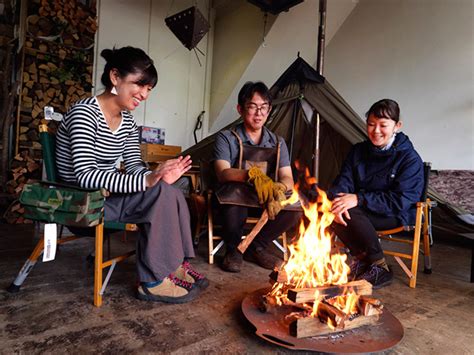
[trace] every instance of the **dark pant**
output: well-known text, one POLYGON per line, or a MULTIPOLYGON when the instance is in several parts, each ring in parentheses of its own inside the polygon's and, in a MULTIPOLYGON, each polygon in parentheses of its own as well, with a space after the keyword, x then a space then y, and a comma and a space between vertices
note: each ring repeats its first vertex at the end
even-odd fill
POLYGON ((380 216, 369 212, 359 207, 356 207, 349 210, 351 220, 346 220, 347 227, 334 222, 332 223, 331 228, 341 240, 349 249, 352 255, 361 259, 365 259, 371 262, 382 259, 384 256, 376 230, 390 229, 399 226, 400 224, 395 217, 380 216))
MULTIPOLYGON (((223 225, 223 238, 226 244, 228 250, 235 249, 239 244, 244 233, 244 227, 248 216, 252 216, 259 217, 262 213, 262 209, 227 204, 218 206, 220 219, 223 225)), ((261 230, 252 243, 250 247, 261 247, 265 248, 281 235, 292 227, 296 225, 301 218, 302 212, 288 211, 282 210, 274 220, 269 220, 261 230)))
POLYGON ((137 240, 137 270, 140 281, 145 282, 152 282, 161 280, 177 269, 185 258, 194 257, 194 253, 191 234, 189 210, 183 194, 180 190, 160 180, 159 183, 143 192, 124 194, 113 194, 105 200, 105 216, 107 220, 138 224, 140 228, 140 236, 137 240))

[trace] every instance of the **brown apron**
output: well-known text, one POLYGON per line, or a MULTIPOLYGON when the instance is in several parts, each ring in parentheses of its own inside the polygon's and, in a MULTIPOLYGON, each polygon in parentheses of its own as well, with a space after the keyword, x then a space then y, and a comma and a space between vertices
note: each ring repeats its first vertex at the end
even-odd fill
MULTIPOLYGON (((251 145, 244 145, 240 137, 235 130, 230 131, 236 136, 239 144, 239 157, 238 161, 233 168, 249 170, 252 166, 257 166, 274 181, 278 181, 278 175, 281 143, 275 134, 278 143, 276 147, 271 148, 250 146, 251 145)), ((216 196, 220 204, 230 204, 251 207, 260 207, 255 189, 250 183, 244 182, 228 182, 219 186, 216 192, 216 196)))

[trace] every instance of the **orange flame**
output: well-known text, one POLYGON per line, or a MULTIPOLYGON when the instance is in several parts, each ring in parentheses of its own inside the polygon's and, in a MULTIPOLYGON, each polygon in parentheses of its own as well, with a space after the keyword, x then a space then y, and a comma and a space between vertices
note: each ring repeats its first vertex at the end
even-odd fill
MULTIPOLYGON (((318 196, 317 203, 311 203, 306 206, 302 203, 303 210, 308 222, 301 221, 299 228, 299 235, 295 242, 289 246, 289 258, 282 268, 287 278, 285 283, 275 283, 270 295, 276 298, 278 304, 285 303, 287 299, 286 292, 288 288, 310 288, 320 286, 347 284, 350 267, 346 264, 347 254, 333 253, 331 233, 327 229, 336 217, 331 212, 332 204, 324 191, 318 188, 318 196)), ((338 298, 334 305, 347 314, 357 308, 357 295, 353 292, 338 298)), ((295 203, 299 197, 296 185, 292 195, 283 205, 295 203)), ((317 300, 313 305, 312 317, 316 316, 319 303, 317 300)), ((307 174, 307 180, 310 185, 317 182, 307 174)))
POLYGON ((347 255, 343 254, 335 254, 331 253, 331 236, 327 229, 334 219, 334 215, 330 212, 331 206, 331 201, 327 198, 326 193, 318 188, 319 197, 317 202, 306 207, 303 205, 305 215, 310 223, 305 227, 303 220, 300 224, 299 229, 299 237, 295 243, 289 246, 290 257, 284 267, 287 277, 287 282, 297 288, 304 288, 327 285, 336 285, 348 283, 348 274, 350 270, 346 263, 347 255))
POLYGON ((330 300, 329 299, 329 303, 343 312, 348 315, 355 314, 359 313, 358 306, 357 307, 358 303, 359 296, 351 289, 348 293, 340 296, 338 296, 330 300))

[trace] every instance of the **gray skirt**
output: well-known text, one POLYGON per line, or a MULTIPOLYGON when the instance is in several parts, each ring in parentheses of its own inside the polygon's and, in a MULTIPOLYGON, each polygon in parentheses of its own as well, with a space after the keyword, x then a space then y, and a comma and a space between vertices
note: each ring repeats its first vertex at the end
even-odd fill
POLYGON ((157 185, 142 192, 123 194, 113 194, 106 199, 105 206, 105 220, 137 224, 141 233, 137 241, 137 249, 136 260, 138 277, 141 282, 149 282, 160 281, 178 268, 185 258, 195 257, 192 241, 189 209, 183 194, 180 190, 164 182, 160 181, 157 185))

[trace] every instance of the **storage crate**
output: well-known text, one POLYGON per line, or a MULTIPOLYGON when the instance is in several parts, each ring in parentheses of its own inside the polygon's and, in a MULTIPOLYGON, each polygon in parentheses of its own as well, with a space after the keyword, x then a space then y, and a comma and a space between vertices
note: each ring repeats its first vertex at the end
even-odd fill
POLYGON ((154 144, 140 144, 142 159, 147 162, 154 162, 167 160, 175 157, 179 155, 182 150, 181 146, 166 145, 154 144))

